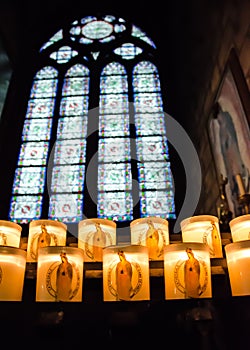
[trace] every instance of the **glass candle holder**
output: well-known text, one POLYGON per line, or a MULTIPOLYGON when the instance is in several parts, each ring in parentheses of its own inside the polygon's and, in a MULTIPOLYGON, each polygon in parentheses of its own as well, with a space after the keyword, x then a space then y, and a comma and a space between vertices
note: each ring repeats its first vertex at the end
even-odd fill
POLYGON ((4 246, 0 246, 0 301, 22 301, 23 290, 25 274, 26 266, 26 251, 22 249, 14 247, 4 246))
POLYGON ((104 301, 131 301, 148 300, 150 299, 149 276, 149 267, 148 250, 146 247, 138 245, 123 245, 117 246, 107 247, 103 249, 103 297, 104 301))
POLYGON ((3 246, 10 246, 18 248, 20 247, 20 243, 21 237, 22 227, 16 223, 5 220, 0 220, 0 245, 3 246))
POLYGON ((225 245, 225 250, 228 269, 229 278, 230 282, 232 296, 237 296, 250 295, 250 240, 243 241, 235 242, 225 245))
POLYGON ((37 262, 37 257, 39 247, 54 246, 66 246, 67 230, 67 226, 63 223, 58 221, 52 220, 32 220, 29 225, 29 231, 27 247, 27 262, 37 262))
POLYGON ((84 250, 84 259, 86 262, 97 261, 102 261, 103 257, 103 248, 109 246, 116 244, 116 223, 110 220, 106 219, 101 219, 94 218, 90 219, 86 219, 79 222, 78 229, 78 247, 84 250))
POLYGON ((148 248, 149 256, 149 260, 164 260, 164 247, 169 244, 169 228, 168 221, 162 218, 156 217, 148 217, 146 218, 141 218, 134 220, 130 223, 131 239, 131 244, 140 245, 146 246, 148 248))
POLYGON ((82 249, 76 247, 60 246, 49 246, 45 247, 39 248, 38 253, 37 269, 36 292, 36 301, 41 302, 81 302, 82 300, 83 277, 84 257, 84 253, 82 249))
POLYGON ((164 252, 164 271, 165 293, 165 299, 178 299, 201 298, 208 298, 212 297, 211 278, 211 271, 209 251, 207 244, 201 243, 177 243, 175 244, 171 244, 165 247, 164 252))
POLYGON ((187 218, 181 221, 180 225, 182 234, 182 242, 192 242, 203 243, 207 244, 209 248, 210 258, 222 258, 223 256, 221 238, 219 225, 219 221, 218 217, 211 215, 199 215, 187 218))
POLYGON ((229 224, 231 232, 232 241, 235 242, 246 240, 250 239, 250 214, 245 214, 247 215, 242 215, 235 218, 230 221, 229 224))

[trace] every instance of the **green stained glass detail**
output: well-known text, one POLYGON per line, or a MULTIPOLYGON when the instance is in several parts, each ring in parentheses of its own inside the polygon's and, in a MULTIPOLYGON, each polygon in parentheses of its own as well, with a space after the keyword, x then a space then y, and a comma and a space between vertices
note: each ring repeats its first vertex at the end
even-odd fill
POLYGON ((123 191, 131 190, 131 168, 130 164, 126 163, 120 163, 115 165, 115 168, 113 163, 110 163, 106 164, 99 164, 98 171, 98 182, 99 186, 98 187, 99 191, 114 191, 118 190, 123 191))
POLYGON ((129 43, 126 43, 121 46, 115 49, 114 52, 116 54, 120 56, 124 59, 130 60, 131 59, 135 59, 133 58, 143 52, 143 50, 141 48, 137 47, 133 44, 129 43))
POLYGON ((63 46, 57 51, 50 54, 50 58, 54 59, 55 60, 60 64, 68 62, 71 58, 77 56, 78 52, 77 51, 72 49, 71 47, 67 46, 63 46))
POLYGON ((128 97, 125 95, 108 94, 110 95, 101 95, 100 98, 100 113, 103 114, 112 114, 116 113, 120 114, 122 113, 126 114, 128 110, 128 97))
MULTIPOLYGON (((107 75, 115 75, 126 74, 126 70, 125 70, 124 66, 116 62, 112 62, 106 66, 105 67, 102 72, 102 76, 107 75)), ((124 92, 126 92, 125 90, 124 92)))
POLYGON ((41 80, 35 80, 33 86, 31 90, 31 98, 51 97, 54 97, 56 93, 57 81, 56 79, 45 79, 41 80))
POLYGON ((62 222, 66 223, 76 223, 82 220, 83 198, 82 194, 75 194, 72 193, 68 194, 52 194, 50 197, 50 201, 48 219, 55 219, 62 222))
POLYGON ((79 95, 79 93, 86 94, 88 93, 89 85, 89 78, 87 77, 83 78, 83 77, 72 77, 68 78, 65 78, 64 87, 63 85, 62 95, 79 95))
POLYGON ((62 29, 60 30, 50 38, 48 42, 47 42, 41 47, 40 52, 56 42, 62 39, 63 38, 62 29))
POLYGON ((156 48, 155 44, 154 43, 141 29, 136 26, 133 25, 132 27, 132 31, 131 35, 140 39, 144 41, 154 48, 156 48))
POLYGON ((120 76, 114 75, 108 75, 106 76, 102 76, 100 82, 100 87, 101 93, 110 94, 119 93, 123 93, 125 90, 126 92, 128 87, 127 84, 127 78, 126 76, 118 75, 120 76))
POLYGON ((173 189, 171 171, 169 162, 145 162, 143 163, 139 163, 138 166, 139 177, 140 189, 142 190, 149 189, 153 190, 157 188, 158 189, 173 189))
POLYGON ((51 188, 54 193, 73 192, 81 192, 83 187, 84 172, 84 168, 85 169, 83 165, 67 165, 63 166, 55 166, 53 169, 52 179, 52 183, 51 188))
POLYGON ((13 189, 13 193, 16 194, 40 194, 42 193, 44 188, 45 172, 46 169, 43 167, 23 167, 21 168, 17 168, 15 174, 15 179, 14 181, 15 185, 13 189))
POLYGON ((22 139, 23 141, 48 140, 49 140, 51 132, 52 120, 52 119, 47 118, 45 119, 27 119, 24 123, 22 139))
POLYGON ((125 136, 129 136, 129 115, 127 114, 123 115, 123 114, 112 115, 109 114, 105 115, 100 115, 99 118, 99 135, 103 137, 105 136, 108 137, 125 136))
POLYGON ((37 195, 17 196, 13 195, 11 200, 9 216, 11 220, 11 221, 19 223, 28 223, 32 220, 41 218, 42 204, 42 197, 41 195, 37 195))

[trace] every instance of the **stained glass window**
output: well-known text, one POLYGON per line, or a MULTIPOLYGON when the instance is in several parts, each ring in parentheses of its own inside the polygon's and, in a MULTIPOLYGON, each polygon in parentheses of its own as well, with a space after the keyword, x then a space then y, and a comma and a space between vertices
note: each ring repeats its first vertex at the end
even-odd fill
POLYGON ((32 83, 24 117, 20 148, 13 182, 9 213, 10 220, 26 224, 34 219, 47 218, 61 221, 67 224, 76 224, 85 217, 107 218, 118 223, 129 222, 134 219, 151 215, 166 218, 175 218, 174 192, 170 159, 166 134, 166 123, 160 81, 156 63, 151 60, 156 51, 155 45, 149 36, 138 27, 110 14, 75 18, 67 27, 53 34, 37 53, 37 70, 32 83), (88 186, 87 175, 91 178, 92 187, 88 186))

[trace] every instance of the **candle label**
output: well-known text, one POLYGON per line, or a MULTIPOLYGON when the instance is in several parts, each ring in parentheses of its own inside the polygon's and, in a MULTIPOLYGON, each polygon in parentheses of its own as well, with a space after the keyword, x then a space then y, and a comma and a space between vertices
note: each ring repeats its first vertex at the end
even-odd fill
POLYGON ((204 232, 203 237, 203 243, 207 244, 209 247, 210 258, 211 257, 219 257, 222 255, 222 251, 220 237, 220 233, 219 233, 215 223, 213 222, 211 222, 211 226, 204 232))
POLYGON ((119 260, 120 260, 117 264, 117 259, 114 259, 110 264, 108 271, 108 287, 111 294, 116 297, 116 300, 132 300, 135 295, 139 292, 143 285, 142 270, 140 266, 137 262, 133 261, 128 261, 124 252, 122 250, 118 251, 119 260))
POLYGON ((0 233, 0 245, 5 246, 9 245, 7 243, 7 235, 5 233, 1 232, 0 233))
POLYGON ((52 245, 57 246, 58 244, 57 236, 55 234, 47 232, 46 225, 42 224, 41 227, 41 231, 34 234, 34 235, 32 238, 30 248, 30 257, 31 255, 32 259, 37 260, 37 256, 38 250, 40 247, 46 247, 52 245))
POLYGON ((102 261, 102 258, 103 248, 110 245, 113 245, 112 237, 110 233, 102 229, 100 223, 96 222, 95 225, 95 231, 92 231, 88 233, 85 239, 84 249, 87 256, 92 260, 102 261), (90 245, 89 242, 93 242, 90 245))
POLYGON ((174 270, 174 280, 176 288, 183 294, 185 295, 185 298, 197 298, 201 297, 206 290, 208 285, 208 270, 205 261, 199 257, 195 257, 195 256, 191 248, 187 248, 186 251, 188 258, 185 260, 179 260, 176 264, 174 270))
POLYGON ((148 249, 149 256, 149 260, 156 260, 163 256, 164 246, 167 244, 164 231, 160 228, 155 226, 151 219, 147 220, 147 226, 148 226, 145 231, 139 233, 138 240, 137 244, 142 245, 144 240, 148 249))
POLYGON ((60 257, 62 261, 57 261, 51 264, 47 272, 46 277, 46 287, 49 294, 54 297, 56 301, 69 301, 73 299, 77 295, 80 285, 80 273, 78 268, 75 263, 69 260, 65 252, 61 252, 60 257))

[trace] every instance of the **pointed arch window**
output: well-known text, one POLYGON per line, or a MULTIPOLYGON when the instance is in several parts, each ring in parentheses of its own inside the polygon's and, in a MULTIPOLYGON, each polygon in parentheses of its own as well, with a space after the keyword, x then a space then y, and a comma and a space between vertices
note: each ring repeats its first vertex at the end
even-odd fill
POLYGON ((34 219, 47 218, 58 220, 68 224, 76 223, 86 217, 107 218, 118 222, 126 222, 138 218, 152 215, 175 219, 174 192, 170 160, 166 135, 166 121, 156 60, 152 61, 156 51, 153 41, 139 28, 111 15, 89 16, 75 20, 68 29, 64 28, 58 31, 42 46, 37 57, 37 72, 34 77, 24 121, 21 144, 12 190, 9 213, 9 219, 19 223, 27 223, 34 219), (96 190, 93 194, 87 184, 89 175, 96 190), (90 125, 97 127, 91 138, 90 125), (90 113, 93 108, 99 109, 97 114, 90 113))

